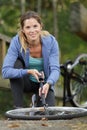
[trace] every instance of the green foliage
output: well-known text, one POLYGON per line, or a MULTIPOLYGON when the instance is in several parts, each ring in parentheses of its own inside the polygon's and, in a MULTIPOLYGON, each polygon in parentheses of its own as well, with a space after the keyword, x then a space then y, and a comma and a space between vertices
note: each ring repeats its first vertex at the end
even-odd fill
POLYGON ((70 34, 69 32, 63 32, 59 37, 59 43, 61 50, 61 62, 63 63, 68 59, 74 60, 79 54, 83 53, 87 53, 86 43, 87 44, 86 42, 85 42, 74 34, 70 34))
POLYGON ((82 40, 81 38, 74 34, 70 32, 69 22, 70 10, 70 5, 67 6, 69 7, 65 9, 67 10, 62 10, 62 11, 58 13, 58 24, 59 32, 58 39, 61 52, 61 62, 63 63, 67 60, 69 59, 74 60, 79 54, 83 53, 87 53, 86 44, 87 44, 86 41, 82 40))
POLYGON ((10 110, 12 107, 12 98, 11 91, 7 90, 0 90, 0 105, 1 103, 0 110, 0 119, 3 115, 4 118, 5 111, 10 110), (4 95, 3 93, 4 91, 4 95))
POLYGON ((10 36, 14 35, 17 31, 18 21, 18 19, 20 15, 20 13, 18 9, 14 9, 14 7, 10 5, 8 10, 6 11, 7 6, 2 6, 0 9, 1 13, 2 12, 0 16, 1 22, 0 32, 9 36, 10 36))

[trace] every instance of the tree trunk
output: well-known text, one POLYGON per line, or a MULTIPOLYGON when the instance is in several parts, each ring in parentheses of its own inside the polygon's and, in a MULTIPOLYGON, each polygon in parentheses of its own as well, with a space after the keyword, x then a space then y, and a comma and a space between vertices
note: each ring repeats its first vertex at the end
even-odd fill
POLYGON ((37 3, 37 11, 41 16, 41 6, 42 0, 38 0, 37 3))
POLYGON ((87 10, 82 4, 78 2, 75 2, 71 4, 70 12, 71 10, 70 14, 70 18, 69 20, 70 30, 71 32, 75 33, 84 40, 87 41, 87 10))
POLYGON ((21 13, 22 15, 25 11, 25 0, 21 0, 21 13))
POLYGON ((57 21, 58 23, 57 16, 57 6, 56 6, 57 4, 57 0, 52 0, 53 4, 53 21, 54 19, 53 23, 54 31, 54 35, 57 39, 58 37, 58 26, 56 25, 58 25, 57 21))

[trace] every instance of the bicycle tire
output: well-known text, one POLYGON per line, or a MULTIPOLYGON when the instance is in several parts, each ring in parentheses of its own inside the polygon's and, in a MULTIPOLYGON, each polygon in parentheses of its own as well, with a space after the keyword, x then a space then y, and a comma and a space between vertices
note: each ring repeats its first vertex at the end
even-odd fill
POLYGON ((39 115, 40 114, 36 115, 32 115, 30 114, 29 116, 29 112, 41 112, 45 109, 43 107, 29 108, 23 108, 11 110, 7 111, 5 114, 6 117, 11 119, 26 120, 44 120, 42 119, 47 120, 55 120, 66 119, 64 120, 68 119, 77 118, 85 116, 87 116, 87 110, 83 108, 71 107, 59 107, 55 106, 57 107, 47 107, 46 109, 48 110, 45 110, 50 112, 50 114, 47 114, 43 115, 45 114, 39 115))
POLYGON ((73 106, 87 108, 87 97, 86 99, 87 91, 87 81, 85 82, 83 82, 83 78, 85 73, 85 69, 87 68, 87 54, 80 54, 82 55, 78 56, 76 60, 74 61, 78 63, 76 65, 74 62, 75 65, 72 72, 70 76, 69 83, 67 87, 68 89, 67 88, 68 93, 68 97, 71 97, 71 100, 70 101, 73 106), (83 65, 81 62, 82 60, 82 62, 84 61, 83 65))

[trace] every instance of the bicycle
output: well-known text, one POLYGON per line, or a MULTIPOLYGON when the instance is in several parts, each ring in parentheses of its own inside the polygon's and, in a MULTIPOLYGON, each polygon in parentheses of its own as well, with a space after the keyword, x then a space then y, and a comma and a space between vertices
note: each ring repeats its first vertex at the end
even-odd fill
MULTIPOLYGON (((86 105, 86 101, 85 97, 81 99, 83 99, 84 100, 80 100, 80 97, 82 97, 81 92, 83 88, 83 90, 87 87, 83 87, 85 86, 87 82, 86 78, 87 74, 86 72, 87 68, 86 67, 87 61, 84 59, 87 58, 87 54, 81 54, 79 57, 78 56, 74 62, 70 61, 68 61, 64 64, 60 66, 61 70, 61 75, 63 76, 64 80, 64 91, 63 98, 64 96, 63 103, 63 107, 56 107, 58 106, 51 107, 47 106, 44 95, 41 96, 43 106, 41 107, 37 107, 34 105, 35 101, 34 99, 35 95, 34 95, 32 99, 33 105, 32 107, 28 108, 22 108, 11 110, 10 110, 5 113, 6 117, 13 119, 33 120, 50 120, 67 119, 77 118, 80 117, 87 116, 87 109, 85 109, 86 105), (65 103, 67 99, 68 100, 72 103, 73 106, 79 106, 77 107, 65 107, 65 103), (80 65, 83 71, 80 74, 76 72, 81 72, 77 66, 78 66, 80 65), (80 101, 84 101, 82 106, 82 102, 80 101), (66 90, 67 92, 67 98, 66 95, 66 90), (78 85, 79 83, 79 87, 78 85), (75 69, 76 68, 78 69, 75 69)), ((40 87, 44 86, 43 85, 43 79, 41 79, 40 82, 40 87)), ((85 91, 86 93, 86 90, 85 91)))
POLYGON ((65 106, 68 101, 70 102, 72 106, 77 107, 87 108, 87 54, 82 54, 78 56, 74 61, 74 62, 70 60, 69 60, 64 64, 63 64, 60 66, 61 70, 61 74, 63 77, 63 82, 64 80, 63 85, 64 86, 63 93, 63 106, 65 106))

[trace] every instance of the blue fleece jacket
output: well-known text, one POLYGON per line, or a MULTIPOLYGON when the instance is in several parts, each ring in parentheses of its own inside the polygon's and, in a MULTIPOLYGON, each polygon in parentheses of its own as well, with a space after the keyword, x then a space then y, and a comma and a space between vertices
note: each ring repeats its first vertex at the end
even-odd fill
MULTIPOLYGON (((2 74, 3 78, 8 79, 13 78, 17 78, 22 77, 27 74, 27 72, 29 65, 29 58, 30 52, 29 54, 29 49, 27 49, 26 54, 23 49, 21 52, 21 45, 19 40, 19 36, 17 35, 12 38, 11 43, 9 47, 6 55, 4 61, 2 68, 2 74), (25 69, 15 69, 14 67, 15 61, 16 61, 18 57, 24 60, 25 64, 25 69)), ((53 86, 51 86, 53 89, 54 85, 58 79, 60 74, 59 56, 59 47, 57 42, 54 36, 50 35, 46 36, 41 37, 42 47, 42 53, 44 64, 44 71, 47 81, 48 82, 53 86)))

